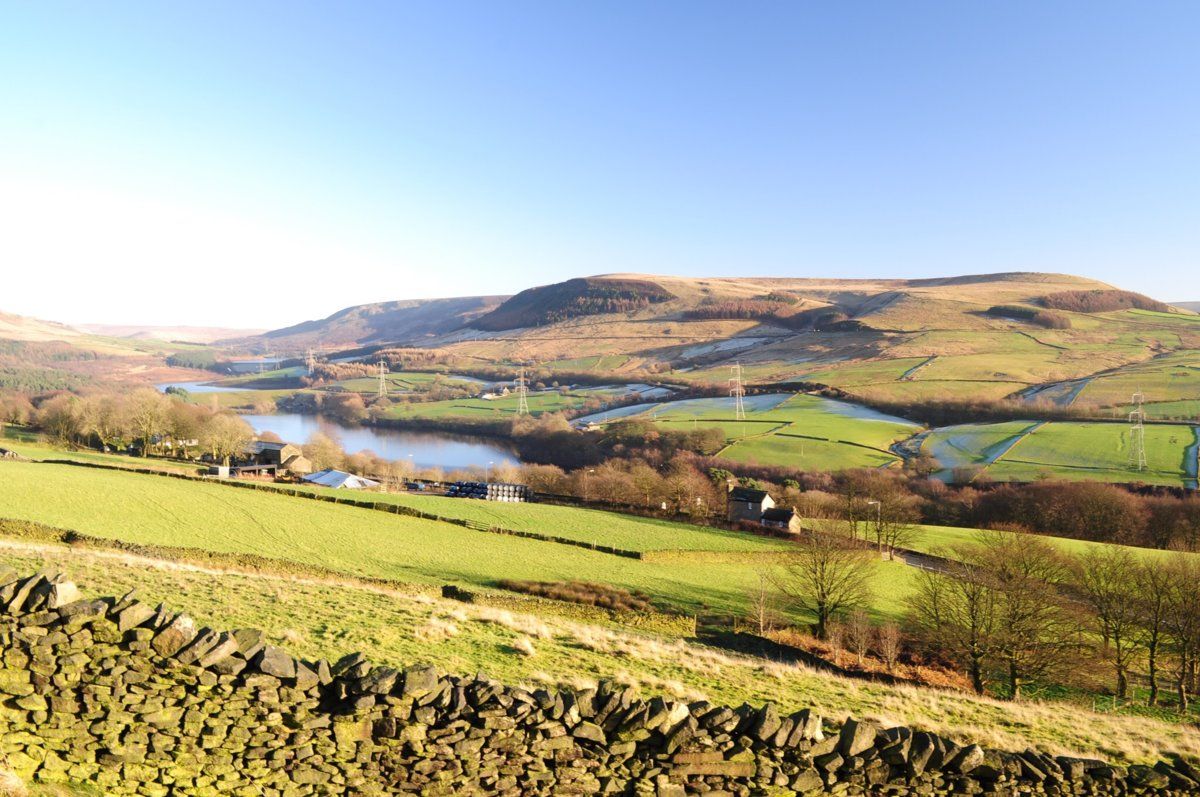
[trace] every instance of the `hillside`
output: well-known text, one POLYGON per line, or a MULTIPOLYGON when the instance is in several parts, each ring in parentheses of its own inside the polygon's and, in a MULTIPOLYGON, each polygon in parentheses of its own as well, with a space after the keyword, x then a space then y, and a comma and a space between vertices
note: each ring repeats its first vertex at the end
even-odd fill
POLYGON ((220 340, 258 335, 268 331, 263 329, 238 329, 218 327, 188 326, 157 326, 106 324, 82 324, 75 327, 85 333, 108 337, 169 342, 173 341, 203 344, 209 344, 220 340))
POLYGON ((652 280, 612 278, 579 278, 552 285, 528 289, 509 299, 493 311, 470 322, 472 328, 490 331, 499 331, 547 325, 583 316, 616 314, 636 312, 671 300, 675 296, 652 280))
POLYGON ((1186 417, 1200 392, 1190 392, 1190 352, 1200 349, 1200 316, 1087 278, 1060 274, 1013 272, 932 279, 698 278, 636 274, 606 274, 527 289, 513 296, 397 302, 349 308, 327 318, 231 342, 244 349, 287 351, 371 344, 396 344, 432 348, 449 368, 476 369, 531 363, 546 376, 586 374, 595 378, 632 381, 659 380, 703 386, 725 385, 733 362, 741 363, 749 385, 801 382, 835 388, 854 400, 897 403, 1014 398, 1104 408, 1129 400, 1120 377, 1134 368, 1153 408, 1154 417, 1186 417), (1083 391, 1081 380, 1096 377, 1097 384, 1083 391))
POLYGON ((42 342, 49 341, 64 341, 81 337, 83 333, 66 325, 8 313, 0 312, 0 339, 9 340, 42 342))
POLYGON ((321 349, 379 343, 410 345, 422 343, 434 336, 444 335, 458 329, 471 320, 496 308, 506 297, 481 296, 457 298, 382 302, 345 308, 323 319, 308 321, 255 336, 243 336, 222 342, 233 348, 256 348, 266 344, 272 351, 298 353, 309 347, 321 349))

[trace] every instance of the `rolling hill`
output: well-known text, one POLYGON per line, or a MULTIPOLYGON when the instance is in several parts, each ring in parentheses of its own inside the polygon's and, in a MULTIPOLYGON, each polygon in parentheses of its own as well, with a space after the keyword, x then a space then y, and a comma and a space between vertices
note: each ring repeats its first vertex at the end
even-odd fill
POLYGON ((138 340, 154 340, 166 342, 180 342, 208 344, 221 340, 262 334, 268 330, 261 329, 237 329, 217 327, 185 326, 158 326, 103 324, 84 324, 75 327, 84 333, 110 337, 138 340))
POLYGON ((41 342, 50 341, 67 341, 78 338, 85 334, 64 324, 36 319, 24 316, 0 312, 0 339, 8 340, 41 342))
POLYGON ((255 336, 245 336, 224 341, 225 345, 235 348, 261 348, 264 344, 273 351, 297 353, 307 348, 349 347, 378 343, 405 345, 419 344, 461 328, 466 323, 493 310, 506 299, 502 296, 479 296, 458 298, 392 301, 355 306, 343 309, 323 319, 308 321, 255 336))
MULTIPOLYGON (((1097 390, 1068 390, 1075 381, 1102 375, 1109 380, 1132 367, 1149 387, 1148 402, 1200 399, 1200 395, 1181 395, 1177 370, 1190 367, 1189 353, 1200 348, 1200 316, 1081 276, 1011 272, 932 279, 702 278, 632 274, 606 274, 527 289, 513 296, 407 301, 348 308, 323 319, 232 342, 242 348, 269 346, 274 351, 390 344, 433 348, 453 367, 473 368, 531 363, 552 374, 592 374, 599 378, 661 379, 697 385, 724 385, 731 364, 740 362, 750 384, 805 383, 830 386, 857 400, 896 402, 1016 398, 1046 400, 1057 392, 1082 405, 1108 406, 1097 390), (1169 355, 1175 371, 1158 373, 1169 355)), ((1185 408, 1162 409, 1173 417, 1185 408)))

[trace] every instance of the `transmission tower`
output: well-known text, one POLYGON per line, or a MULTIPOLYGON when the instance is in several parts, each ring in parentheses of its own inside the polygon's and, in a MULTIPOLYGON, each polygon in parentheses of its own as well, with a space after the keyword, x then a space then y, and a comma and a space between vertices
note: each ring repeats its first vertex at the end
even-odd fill
POLYGON ((745 391, 742 378, 742 369, 738 361, 731 368, 732 375, 729 381, 730 385, 730 395, 734 398, 735 404, 735 418, 740 421, 745 419, 744 399, 745 391))
POLYGON ((316 364, 315 356, 311 348, 307 350, 306 360, 307 372, 310 376, 314 373, 316 364))
POLYGON ((526 369, 522 366, 519 370, 515 385, 518 398, 517 416, 529 414, 529 409, 527 400, 528 386, 528 381, 526 375, 526 369))
POLYGON ((381 359, 377 364, 377 377, 378 383, 377 392, 377 396, 381 398, 387 396, 387 383, 384 376, 388 373, 387 363, 381 359))
POLYGON ((1133 395, 1131 402, 1134 409, 1129 413, 1130 431, 1130 467, 1138 471, 1143 471, 1147 469, 1147 461, 1145 447, 1145 432, 1144 423, 1146 415, 1144 410, 1145 396, 1140 390, 1133 395))

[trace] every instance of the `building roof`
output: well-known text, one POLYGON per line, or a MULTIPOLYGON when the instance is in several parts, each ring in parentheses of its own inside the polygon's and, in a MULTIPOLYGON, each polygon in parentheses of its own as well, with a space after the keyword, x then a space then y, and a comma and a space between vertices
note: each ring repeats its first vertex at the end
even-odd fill
POLYGON ((256 441, 249 442, 245 449, 246 453, 251 454, 259 454, 269 450, 274 451, 281 451, 292 444, 280 442, 256 441))
POLYGON ((363 489, 379 486, 379 482, 342 471, 327 469, 301 477, 304 482, 332 488, 363 489))
POLYGON ((735 502, 758 503, 762 503, 768 496, 767 491, 743 487, 735 487, 730 492, 730 500, 735 502))
POLYGON ((775 522, 790 523, 795 516, 795 510, 788 508, 780 508, 776 507, 764 511, 761 519, 765 522, 775 522))

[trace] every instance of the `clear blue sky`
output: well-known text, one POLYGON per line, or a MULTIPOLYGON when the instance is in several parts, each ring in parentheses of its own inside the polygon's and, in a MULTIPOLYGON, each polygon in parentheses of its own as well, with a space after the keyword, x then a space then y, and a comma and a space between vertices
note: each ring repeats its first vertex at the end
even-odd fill
POLYGON ((1200 3, 1078 2, 792 2, 64 3, 0 2, 0 310, 68 320, 274 325, 323 316, 349 303, 401 298, 508 292, 573 276, 620 271, 698 275, 925 276, 1005 270, 1050 270, 1085 274, 1170 300, 1200 299, 1200 3))

